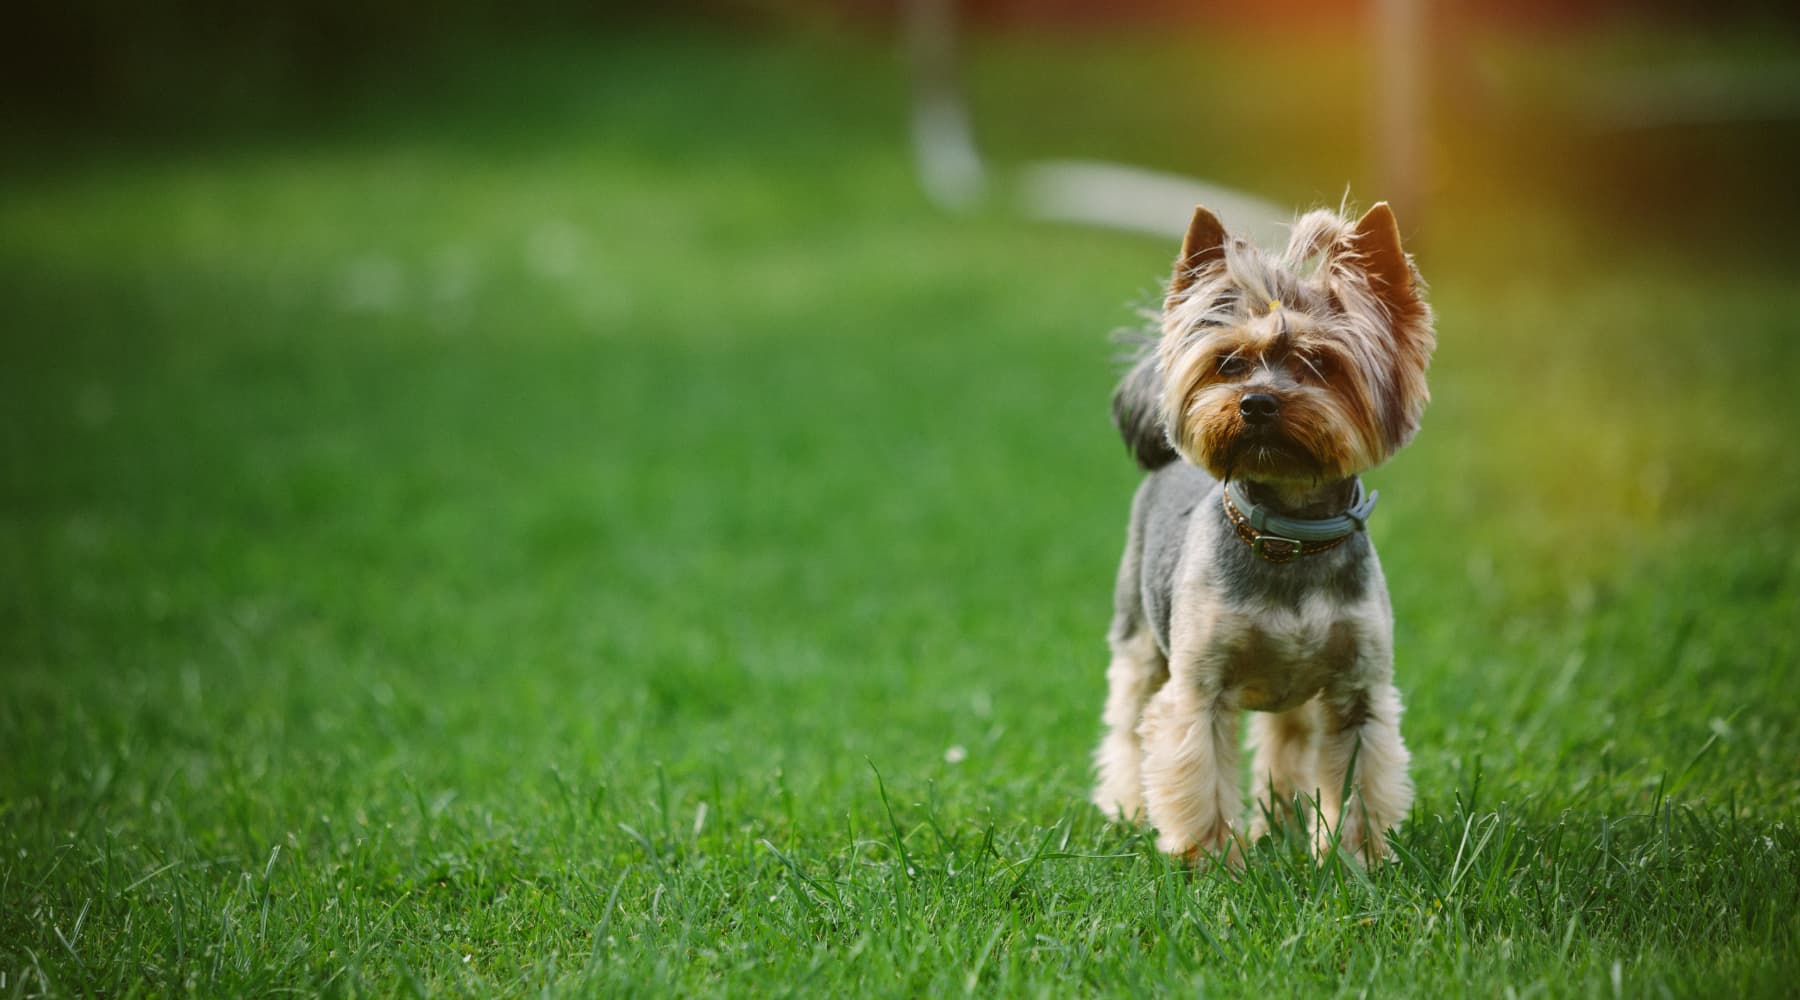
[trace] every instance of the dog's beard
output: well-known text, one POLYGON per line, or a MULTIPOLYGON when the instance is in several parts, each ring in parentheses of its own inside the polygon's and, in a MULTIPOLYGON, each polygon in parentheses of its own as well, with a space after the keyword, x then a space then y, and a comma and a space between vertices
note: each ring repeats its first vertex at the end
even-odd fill
POLYGON ((1226 481, 1234 478, 1291 480, 1316 482, 1324 479, 1324 464, 1302 444, 1278 428, 1256 428, 1246 427, 1229 439, 1217 465, 1223 470, 1226 481))
POLYGON ((1256 423, 1247 422, 1243 409, 1243 384, 1221 382, 1196 384, 1190 374, 1172 381, 1168 409, 1185 415, 1184 422, 1171 428, 1169 439, 1181 454, 1221 481, 1235 478, 1306 485, 1338 480, 1374 465, 1379 459, 1379 437, 1365 410, 1322 388, 1287 388, 1279 397, 1279 413, 1256 423))

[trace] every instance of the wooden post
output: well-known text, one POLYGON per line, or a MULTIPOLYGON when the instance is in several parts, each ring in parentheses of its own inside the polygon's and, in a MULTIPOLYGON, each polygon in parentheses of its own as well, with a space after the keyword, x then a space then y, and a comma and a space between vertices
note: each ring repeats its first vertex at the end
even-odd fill
POLYGON ((915 158, 922 186, 928 198, 942 210, 963 211, 972 208, 985 195, 986 179, 983 163, 973 138, 967 109, 958 77, 955 22, 955 0, 907 0, 905 14, 908 53, 914 90, 911 127, 915 158))
POLYGON ((1417 229, 1424 216, 1423 193, 1427 180, 1424 175, 1422 136, 1424 41, 1422 0, 1379 0, 1373 5, 1377 88, 1376 131, 1379 190, 1371 199, 1389 200, 1409 229, 1417 229))

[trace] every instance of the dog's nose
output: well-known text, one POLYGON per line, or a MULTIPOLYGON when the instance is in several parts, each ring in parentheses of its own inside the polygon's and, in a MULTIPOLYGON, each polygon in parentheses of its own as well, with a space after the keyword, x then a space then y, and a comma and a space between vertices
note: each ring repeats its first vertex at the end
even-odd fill
POLYGON ((1273 420, 1279 411, 1279 403, 1273 396, 1265 393, 1249 393, 1240 399, 1240 414, 1247 423, 1260 424, 1273 420))

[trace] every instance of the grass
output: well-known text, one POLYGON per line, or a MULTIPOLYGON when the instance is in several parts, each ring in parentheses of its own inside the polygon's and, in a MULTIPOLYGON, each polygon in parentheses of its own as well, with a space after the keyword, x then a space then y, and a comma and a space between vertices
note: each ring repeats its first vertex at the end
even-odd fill
MULTIPOLYGON (((1616 228, 1579 196, 1517 187, 1476 148, 1453 147, 1421 254, 1441 317, 1434 404, 1419 442, 1371 479, 1385 497, 1372 527, 1391 581, 1419 800, 1396 843, 1403 862, 1367 875, 1265 843, 1241 878, 1190 877, 1083 804, 1100 700, 1106 603, 1133 474, 1105 420, 1111 330, 1156 282, 1171 250, 1156 241, 928 211, 914 191, 901 142, 903 80, 873 42, 658 36, 509 47, 430 67, 302 127, 10 160, 0 195, 0 864, 0 989, 10 994, 493 993, 978 994, 1785 995, 1800 972, 1800 709, 1793 698, 1800 604, 1798 308, 1789 255, 1760 249, 1747 221, 1704 252, 1653 227, 1616 228)), ((1166 164, 1179 153, 1142 90, 1185 73, 1183 42, 994 40, 975 77, 999 157, 1079 151, 1085 124, 1106 129, 1117 155, 1166 164), (1047 85, 1087 95, 1065 116, 1036 99, 1047 85)), ((1352 114, 1283 71, 1281 47, 1239 46, 1263 86, 1217 98, 1215 122, 1282 198, 1336 197, 1354 155, 1277 156, 1304 114, 1352 114)))

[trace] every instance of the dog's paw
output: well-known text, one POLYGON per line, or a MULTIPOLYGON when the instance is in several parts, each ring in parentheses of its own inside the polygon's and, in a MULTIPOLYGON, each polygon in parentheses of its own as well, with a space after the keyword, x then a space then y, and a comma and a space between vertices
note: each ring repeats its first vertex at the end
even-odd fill
POLYGON ((1242 870, 1245 865, 1245 839, 1234 827, 1226 826, 1193 838, 1175 838, 1160 834, 1157 844, 1159 849, 1177 859, 1193 871, 1204 871, 1220 868, 1233 872, 1242 870))
POLYGON ((1388 827, 1378 827, 1372 830, 1362 822, 1348 821, 1334 831, 1321 823, 1314 837, 1314 856, 1317 863, 1324 864, 1334 853, 1353 864, 1365 865, 1372 868, 1393 859, 1392 849, 1387 840, 1388 827))

